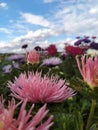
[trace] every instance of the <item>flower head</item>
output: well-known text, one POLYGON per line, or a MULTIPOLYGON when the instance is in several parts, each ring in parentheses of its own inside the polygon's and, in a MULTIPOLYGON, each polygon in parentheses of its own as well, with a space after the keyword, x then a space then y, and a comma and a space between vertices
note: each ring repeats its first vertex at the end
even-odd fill
POLYGON ((74 45, 79 46, 82 42, 82 40, 80 39, 74 43, 74 45))
POLYGON ((41 73, 36 72, 35 74, 31 72, 30 73, 29 72, 27 76, 25 73, 20 74, 20 75, 17 79, 16 77, 14 83, 10 82, 9 81, 8 86, 12 92, 12 95, 17 98, 22 100, 27 98, 29 102, 30 101, 34 103, 36 103, 43 102, 41 103, 56 102, 61 102, 66 99, 76 94, 74 92, 71 88, 67 87, 64 83, 66 82, 64 80, 60 79, 59 78, 55 76, 56 77, 51 76, 50 79, 48 75, 44 75, 42 78, 41 73))
POLYGON ((44 59, 42 65, 47 65, 45 66, 54 65, 58 65, 62 63, 62 60, 60 58, 56 57, 51 57, 47 59, 44 59))
POLYGON ((93 57, 97 55, 98 57, 98 51, 95 49, 88 49, 86 52, 88 55, 93 56, 93 57))
POLYGON ((90 44, 90 48, 98 50, 98 43, 93 42, 90 44))
POLYGON ((34 49, 37 51, 44 51, 44 49, 39 46, 36 46, 34 49))
POLYGON ((28 52, 27 51, 26 56, 27 62, 33 64, 34 63, 38 63, 40 58, 40 55, 36 52, 38 51, 32 50, 28 52))
POLYGON ((25 58, 24 54, 16 54, 9 56, 7 59, 10 61, 19 61, 24 59, 25 58))
POLYGON ((10 100, 7 108, 4 107, 4 100, 1 96, 0 103, 0 130, 36 130, 34 129, 39 130, 49 130, 49 129, 53 124, 52 120, 53 118, 52 114, 45 122, 40 125, 38 127, 38 123, 39 125, 40 123, 44 118, 47 115, 48 111, 46 108, 46 104, 38 110, 38 111, 34 117, 31 114, 32 111, 34 107, 34 103, 31 107, 28 112, 27 112, 25 108, 26 108, 27 100, 26 100, 22 103, 23 102, 18 102, 20 103, 16 104, 14 99, 12 99, 11 102, 10 100), (19 113, 17 118, 14 117, 15 110, 16 110, 21 103, 23 104, 21 105, 19 113))
POLYGON ((57 53, 57 49, 55 45, 53 44, 52 44, 47 48, 46 49, 47 51, 49 56, 53 56, 57 53))
POLYGON ((23 47, 21 48, 26 49, 28 46, 28 44, 25 44, 21 46, 23 47))
POLYGON ((2 71, 3 69, 4 73, 11 73, 12 69, 12 66, 10 64, 8 65, 3 66, 2 71))
POLYGON ((81 62, 77 56, 76 58, 76 62, 77 60, 78 67, 83 78, 85 82, 88 82, 86 83, 90 86, 89 87, 93 89, 94 87, 98 86, 98 57, 97 56, 93 57, 89 57, 85 55, 84 54, 81 58, 81 62))

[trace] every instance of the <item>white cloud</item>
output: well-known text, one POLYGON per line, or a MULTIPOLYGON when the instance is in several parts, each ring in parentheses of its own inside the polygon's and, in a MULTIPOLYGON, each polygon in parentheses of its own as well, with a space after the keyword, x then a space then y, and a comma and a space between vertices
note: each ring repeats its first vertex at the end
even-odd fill
POLYGON ((89 13, 95 15, 93 14, 98 14, 98 6, 94 7, 89 10, 89 13))
MULTIPOLYGON (((22 45, 26 43, 30 45, 28 46, 34 48, 36 45, 40 45, 43 47, 45 47, 49 45, 50 44, 49 39, 49 38, 61 36, 62 34, 65 35, 65 40, 59 39, 60 40, 54 42, 60 50, 63 50, 64 45, 63 43, 67 41, 68 41, 67 36, 69 37, 69 43, 73 44, 73 39, 70 38, 70 37, 74 37, 74 38, 78 35, 82 36, 87 35, 91 36, 93 35, 97 36, 98 34, 98 28, 97 30, 98 24, 98 1, 96 0, 86 0, 88 1, 82 0, 59 0, 59 4, 61 2, 58 7, 54 7, 50 14, 47 14, 48 18, 46 18, 42 16, 29 13, 21 13, 21 17, 20 21, 16 22, 14 21, 15 24, 12 26, 10 26, 12 30, 12 28, 20 34, 23 34, 18 37, 15 38, 9 43, 12 44, 12 48, 19 51, 22 45), (36 25, 37 29, 34 28, 36 25)), ((0 28, 0 32, 3 32, 8 33, 8 30, 4 28, 0 28)), ((44 2, 52 2, 55 0, 44 0, 44 2)), ((13 25, 13 21, 9 21, 12 23, 13 25)), ((2 50, 4 51, 3 47, 2 45, 2 50)), ((12 50, 13 49, 9 49, 8 51, 12 50)), ((6 45, 5 48, 7 48, 6 45)))
POLYGON ((25 35, 23 35, 14 39, 13 42, 20 44, 20 45, 28 43, 29 44, 35 44, 36 46, 36 43, 39 43, 43 41, 47 41, 45 40, 51 36, 57 36, 58 35, 56 31, 51 29, 40 29, 38 30, 37 30, 33 32, 34 31, 30 31, 25 35))
POLYGON ((27 22, 31 24, 38 25, 45 27, 47 27, 51 26, 51 23, 42 16, 38 15, 36 15, 29 13, 21 13, 22 19, 23 17, 26 21, 27 22))
MULTIPOLYGON (((46 39, 51 36, 55 36, 59 35, 55 32, 56 30, 55 31, 50 29, 40 29, 34 32, 33 31, 29 31, 26 35, 22 35, 22 36, 16 38, 9 42, 0 42, 0 49, 1 47, 0 52, 2 53, 6 52, 7 53, 13 52, 14 53, 18 52, 20 53, 24 52, 21 48, 22 45, 27 44, 28 44, 28 49, 29 49, 33 48, 32 49, 36 46, 40 46, 44 48, 48 47, 51 42, 50 42, 46 39)), ((55 43, 52 43, 56 45, 59 51, 61 51, 64 47, 64 41, 60 40, 62 41, 55 41, 55 43)))
POLYGON ((50 3, 56 1, 54 0, 43 0, 44 3, 50 3))
POLYGON ((63 2, 65 0, 43 0, 44 3, 48 3, 59 2, 63 2))
POLYGON ((7 46, 7 47, 11 47, 13 45, 9 43, 7 45, 6 42, 0 41, 0 48, 3 48, 7 46))
POLYGON ((96 0, 95 1, 89 0, 88 1, 80 0, 75 2, 75 0, 74 0, 72 5, 71 3, 70 5, 70 2, 72 3, 72 1, 66 1, 68 2, 63 2, 59 8, 59 9, 60 10, 55 12, 53 17, 56 22, 55 27, 55 29, 57 25, 59 29, 60 28, 63 32, 64 33, 70 35, 86 35, 84 34, 90 35, 88 34, 92 35, 96 35, 97 34, 98 36, 98 29, 97 31, 98 21, 98 1, 96 0))
POLYGON ((11 34, 11 30, 10 30, 6 28, 0 28, 0 33, 2 33, 11 34))
POLYGON ((0 4, 0 8, 7 8, 7 3, 1 2, 0 4))

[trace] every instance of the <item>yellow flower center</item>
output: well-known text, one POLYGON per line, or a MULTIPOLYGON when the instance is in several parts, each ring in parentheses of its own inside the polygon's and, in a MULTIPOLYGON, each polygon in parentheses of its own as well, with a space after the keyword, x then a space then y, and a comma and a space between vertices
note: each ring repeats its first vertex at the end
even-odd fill
POLYGON ((4 122, 2 121, 0 121, 0 130, 4 130, 4 122))

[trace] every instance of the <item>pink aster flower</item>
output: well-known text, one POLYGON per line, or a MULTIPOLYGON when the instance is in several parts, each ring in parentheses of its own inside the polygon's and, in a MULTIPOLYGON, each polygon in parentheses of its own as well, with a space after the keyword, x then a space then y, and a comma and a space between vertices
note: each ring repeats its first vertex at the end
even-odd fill
POLYGON ((66 99, 74 95, 75 95, 74 91, 70 88, 65 85, 65 81, 61 79, 57 78, 59 77, 55 77, 51 76, 49 79, 48 75, 44 75, 42 78, 41 73, 36 72, 35 74, 31 72, 30 73, 29 72, 27 76, 25 73, 20 74, 20 75, 17 79, 16 77, 14 83, 10 82, 8 83, 8 87, 9 87, 11 91, 13 96, 17 98, 22 100, 27 98, 28 100, 29 101, 34 103, 38 103, 40 102, 44 103, 53 102, 61 102, 66 99))
POLYGON ((37 52, 38 51, 32 50, 30 50, 30 51, 26 53, 26 56, 27 62, 33 64, 34 63, 38 63, 39 62, 40 56, 37 52))
POLYGON ((38 111, 35 116, 32 116, 31 113, 34 107, 34 104, 33 104, 28 112, 27 112, 25 108, 27 103, 27 100, 24 101, 21 106, 20 109, 17 119, 15 118, 14 117, 14 113, 17 108, 21 103, 20 101, 18 104, 16 104, 14 99, 12 99, 11 102, 10 100, 7 108, 4 107, 4 100, 2 97, 0 100, 0 130, 36 130, 34 129, 39 130, 49 130, 49 129, 53 124, 52 120, 53 118, 52 114, 43 124, 41 121, 45 118, 44 117, 47 115, 48 111, 46 108, 46 104, 38 110, 38 111), (41 126, 40 123, 40 121, 41 122, 41 126))
POLYGON ((80 61, 78 57, 76 57, 76 62, 77 60, 78 67, 83 78, 86 83, 87 81, 87 83, 92 90, 94 87, 98 87, 98 56, 93 57, 89 57, 85 55, 84 54, 81 58, 81 59, 80 61))

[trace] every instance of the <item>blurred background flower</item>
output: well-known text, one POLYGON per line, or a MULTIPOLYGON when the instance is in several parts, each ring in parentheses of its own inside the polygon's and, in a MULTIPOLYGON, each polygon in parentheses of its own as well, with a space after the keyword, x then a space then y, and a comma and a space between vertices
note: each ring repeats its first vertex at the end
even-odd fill
POLYGON ((60 58, 56 57, 51 57, 46 59, 45 59, 41 62, 43 62, 42 65, 50 66, 53 65, 53 66, 58 65, 62 63, 62 60, 60 58))
POLYGON ((10 61, 16 61, 20 62, 20 61, 25 59, 25 55, 23 54, 13 54, 15 55, 11 55, 7 57, 7 60, 10 61))
POLYGON ((84 53, 82 48, 70 45, 66 45, 68 46, 65 46, 65 52, 70 55, 74 56, 83 54, 84 53))
POLYGON ((6 65, 2 67, 3 73, 11 73, 12 69, 12 65, 8 64, 9 65, 6 65))
POLYGON ((46 50, 49 56, 54 56, 57 52, 57 50, 56 45, 52 44, 50 45, 48 45, 50 46, 46 48, 46 50))
POLYGON ((27 62, 32 64, 37 63, 39 62, 40 58, 40 56, 37 51, 33 50, 31 50, 27 52, 26 55, 27 62))

